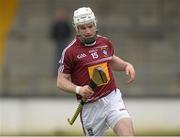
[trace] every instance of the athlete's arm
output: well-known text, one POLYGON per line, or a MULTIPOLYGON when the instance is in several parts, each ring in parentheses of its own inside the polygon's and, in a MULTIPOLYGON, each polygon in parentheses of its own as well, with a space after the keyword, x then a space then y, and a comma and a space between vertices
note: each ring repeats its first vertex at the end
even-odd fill
POLYGON ((114 71, 125 71, 128 76, 129 74, 130 78, 128 82, 129 83, 133 82, 135 79, 135 71, 133 65, 128 62, 127 62, 120 58, 114 55, 113 55, 111 60, 110 63, 111 66, 114 71))
MULTIPOLYGON (((77 85, 75 85, 75 84, 71 82, 71 76, 70 74, 66 74, 64 73, 58 72, 57 83, 57 87, 61 89, 66 92, 72 93, 76 93, 76 89, 77 85)), ((79 91, 79 95, 80 95, 85 98, 89 98, 94 92, 90 89, 88 85, 87 85, 80 87, 79 91)))

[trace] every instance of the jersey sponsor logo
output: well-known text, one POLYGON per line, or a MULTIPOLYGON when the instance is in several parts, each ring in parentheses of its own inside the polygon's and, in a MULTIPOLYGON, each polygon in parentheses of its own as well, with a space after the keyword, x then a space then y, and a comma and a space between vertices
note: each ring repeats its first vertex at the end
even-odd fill
POLYGON ((82 54, 78 54, 77 57, 79 59, 81 59, 87 56, 85 53, 80 53, 82 54))
POLYGON ((89 50, 89 53, 93 53, 98 51, 98 49, 97 48, 89 50))

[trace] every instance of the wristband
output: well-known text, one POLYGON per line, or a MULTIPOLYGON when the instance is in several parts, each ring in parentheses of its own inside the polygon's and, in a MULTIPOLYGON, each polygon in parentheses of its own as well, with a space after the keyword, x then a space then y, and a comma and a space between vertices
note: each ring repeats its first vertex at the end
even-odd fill
POLYGON ((80 86, 76 86, 75 93, 80 95, 80 89, 81 87, 80 86))

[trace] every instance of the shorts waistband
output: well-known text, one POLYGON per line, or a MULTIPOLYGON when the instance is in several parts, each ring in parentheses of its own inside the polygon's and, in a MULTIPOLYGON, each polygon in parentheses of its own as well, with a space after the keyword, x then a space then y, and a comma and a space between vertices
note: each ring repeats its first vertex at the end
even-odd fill
POLYGON ((84 103, 84 104, 91 103, 92 103, 103 100, 104 98, 108 98, 107 99, 111 97, 111 95, 112 95, 118 91, 121 91, 117 88, 113 90, 107 94, 105 94, 101 97, 97 99, 90 101, 84 103))

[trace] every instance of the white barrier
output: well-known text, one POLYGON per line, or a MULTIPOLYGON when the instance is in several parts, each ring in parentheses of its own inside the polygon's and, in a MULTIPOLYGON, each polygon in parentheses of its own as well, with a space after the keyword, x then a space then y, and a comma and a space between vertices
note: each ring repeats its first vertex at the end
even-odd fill
MULTIPOLYGON (((56 131, 75 131, 82 132, 79 117, 73 126, 70 126, 67 121, 67 118, 72 116, 76 108, 78 103, 75 99, 60 98, 50 99, 16 99, 18 98, 13 99, 11 98, 7 99, 0 98, 0 118, 1 128, 0 135, 19 134, 33 134, 31 133, 37 134, 41 133, 46 134, 52 133, 56 131)), ((156 131, 160 130, 171 131, 180 131, 180 99, 169 99, 124 99, 125 103, 133 119, 135 131, 156 131)))

